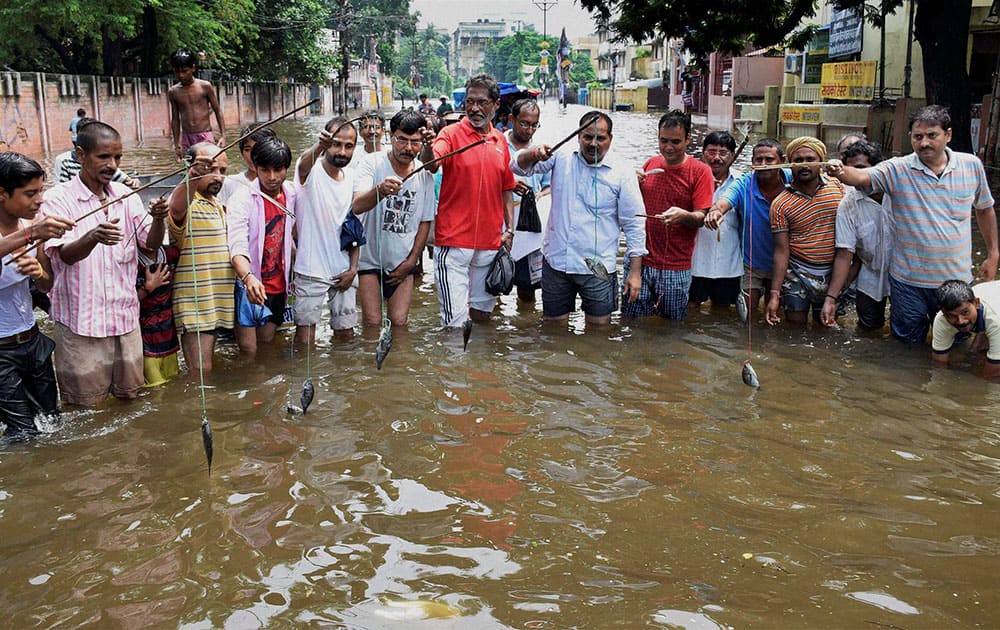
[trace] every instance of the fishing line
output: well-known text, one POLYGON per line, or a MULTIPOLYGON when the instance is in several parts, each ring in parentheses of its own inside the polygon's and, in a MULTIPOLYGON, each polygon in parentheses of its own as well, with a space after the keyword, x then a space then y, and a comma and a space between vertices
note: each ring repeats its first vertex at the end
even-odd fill
MULTIPOLYGON (((384 212, 381 206, 382 198, 379 192, 377 180, 377 171, 378 163, 373 170, 373 181, 375 188, 376 205, 374 209, 376 213, 377 245, 379 266, 378 281, 381 319, 380 332, 375 351, 377 371, 381 369, 383 362, 391 348, 392 342, 392 335, 391 322, 387 315, 387 301, 384 294, 385 272, 382 254, 382 239, 384 212)), ((396 174, 390 157, 388 158, 391 170, 396 174)))
MULTIPOLYGON (((197 334, 199 386, 201 398, 202 412, 201 429, 208 466, 208 470, 210 475, 213 455, 212 434, 207 415, 207 400, 204 376, 203 361, 202 334, 200 330, 196 330, 195 334, 197 334)), ((198 276, 195 261, 196 250, 194 232, 192 225, 193 221, 192 208, 189 201, 186 219, 188 237, 191 241, 191 265, 194 293, 195 320, 199 329, 201 316, 199 302, 198 276)), ((185 184, 186 198, 190 201, 190 168, 185 173, 185 184)))
MULTIPOLYGON (((478 242, 478 236, 482 199, 482 189, 485 170, 485 159, 481 158, 479 164, 479 178, 476 209, 476 218, 475 222, 473 246, 471 251, 469 284, 467 298, 467 323, 463 323, 463 334, 465 345, 463 349, 467 349, 468 337, 471 333, 472 323, 471 315, 472 303, 472 295, 474 288, 474 279, 476 271, 475 261, 478 242)), ((483 137, 484 143, 491 133, 488 128, 487 135, 483 137)), ((500 247, 504 247, 501 242, 500 247)), ((481 150, 477 151, 482 154, 481 150)))

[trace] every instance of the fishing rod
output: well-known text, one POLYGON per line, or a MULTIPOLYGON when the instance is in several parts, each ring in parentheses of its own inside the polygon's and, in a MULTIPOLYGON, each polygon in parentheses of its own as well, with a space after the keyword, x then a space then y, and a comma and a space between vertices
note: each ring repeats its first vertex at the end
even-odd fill
MULTIPOLYGON (((92 210, 85 213, 73 221, 78 222, 91 216, 129 197, 154 186, 189 169, 192 165, 188 160, 184 160, 184 164, 177 169, 150 182, 111 200, 92 210)), ((253 130, 222 147, 213 157, 213 161, 220 155, 247 138, 254 133, 317 103, 321 100, 317 98, 280 116, 256 126, 253 130)), ((10 264, 28 253, 31 249, 30 244, 26 244, 26 250, 10 259, 6 264, 10 264)))
POLYGON ((596 122, 600 118, 600 114, 595 114, 588 117, 586 121, 578 128, 555 145, 549 149, 549 153, 552 154, 583 131, 588 126, 596 122))
POLYGON ((816 167, 820 166, 841 165, 841 161, 818 161, 816 162, 788 163, 764 165, 751 165, 751 170, 756 171, 762 171, 797 168, 805 166, 816 167))
POLYGON ((456 150, 422 163, 420 167, 415 169, 405 176, 402 181, 404 182, 418 173, 425 169, 430 165, 462 153, 486 142, 489 137, 484 137, 456 150))

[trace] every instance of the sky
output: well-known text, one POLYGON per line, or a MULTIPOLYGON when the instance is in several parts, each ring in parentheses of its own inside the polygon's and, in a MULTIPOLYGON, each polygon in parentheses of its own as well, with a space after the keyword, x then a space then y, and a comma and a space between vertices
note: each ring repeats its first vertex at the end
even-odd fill
MULTIPOLYGON (((421 12, 420 27, 432 23, 437 27, 446 27, 450 34, 454 31, 459 21, 474 21, 478 18, 505 19, 508 23, 518 20, 534 24, 536 31, 543 32, 542 11, 529 0, 411 0, 411 10, 421 12)), ((566 27, 567 37, 571 40, 593 33, 595 27, 589 13, 573 0, 558 0, 558 3, 550 7, 547 13, 547 31, 549 35, 558 36, 562 28, 566 27)))

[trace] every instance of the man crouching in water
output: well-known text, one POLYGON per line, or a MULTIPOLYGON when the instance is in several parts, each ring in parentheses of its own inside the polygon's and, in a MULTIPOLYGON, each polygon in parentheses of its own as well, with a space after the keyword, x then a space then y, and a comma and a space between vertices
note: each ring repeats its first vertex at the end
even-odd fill
POLYGON ((983 372, 984 378, 995 379, 1000 376, 1000 281, 982 283, 972 287, 960 280, 950 280, 943 283, 936 292, 941 311, 935 316, 932 329, 932 360, 935 365, 948 365, 950 352, 955 343, 974 335, 971 348, 973 352, 986 352, 986 362, 983 372))

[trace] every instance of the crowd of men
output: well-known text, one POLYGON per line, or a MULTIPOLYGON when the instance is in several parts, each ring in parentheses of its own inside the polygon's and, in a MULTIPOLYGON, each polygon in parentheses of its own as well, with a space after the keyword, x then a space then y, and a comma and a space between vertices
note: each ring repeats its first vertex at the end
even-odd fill
POLYGON ((127 400, 177 374, 180 351, 190 372, 210 372, 219 331, 230 330, 245 356, 271 342, 290 309, 297 343, 312 344, 325 312, 335 337, 351 336, 357 326, 406 326, 425 247, 433 241, 433 275, 444 328, 488 320, 498 300, 487 285, 488 270, 501 247, 512 251, 518 300, 532 304, 540 287, 544 320, 565 321, 580 306, 587 326, 606 326, 615 310, 628 319, 653 315, 678 320, 703 303, 762 312, 767 323, 816 321, 832 327, 849 302, 856 304, 860 329, 881 330, 889 297, 891 334, 909 343, 925 343, 932 328, 932 357, 945 364, 956 341, 977 333, 973 348, 987 351, 986 377, 1000 377, 1000 282, 972 285, 971 216, 975 214, 987 251, 978 275, 991 282, 998 268, 997 223, 984 170, 977 158, 948 149, 951 123, 947 111, 934 105, 915 112, 910 125, 913 154, 884 161, 877 147, 861 138, 847 138, 832 160, 820 139, 801 136, 786 145, 766 138, 753 145, 750 173, 732 170, 738 146, 729 132, 707 134, 699 160, 690 153, 691 119, 681 111, 666 112, 657 123, 659 152, 637 170, 613 155, 613 118, 597 110, 584 115, 574 148, 558 151, 535 141, 541 111, 533 99, 513 103, 506 133, 494 126, 500 91, 493 77, 478 74, 466 83, 464 118, 435 132, 422 109, 404 109, 389 119, 387 147, 381 115, 364 116, 359 129, 343 117, 332 118, 296 162, 289 146, 268 128, 245 129, 238 147, 248 168, 233 176, 216 137, 200 136, 178 145, 187 165, 184 181, 147 208, 116 178, 123 148, 118 132, 106 123, 85 119, 76 126, 77 174, 43 192, 45 173, 35 161, 11 151, 0 155, 0 418, 11 435, 36 432, 35 418, 66 405, 96 405, 111 395, 127 400), (541 233, 517 228, 521 204, 550 195, 552 208, 541 233), (29 285, 51 297, 52 340, 38 331, 29 285), (620 287, 617 259, 623 234, 625 248, 620 287))

